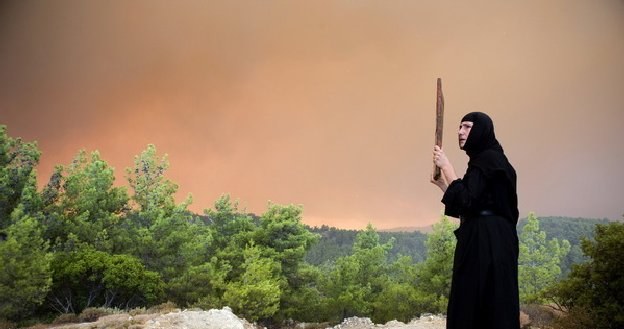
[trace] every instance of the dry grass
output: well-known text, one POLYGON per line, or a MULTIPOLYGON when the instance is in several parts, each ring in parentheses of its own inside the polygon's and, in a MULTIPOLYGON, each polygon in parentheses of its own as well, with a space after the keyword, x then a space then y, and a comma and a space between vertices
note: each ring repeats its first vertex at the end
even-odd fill
POLYGON ((2 320, 0 320, 0 329, 12 329, 17 328, 17 325, 14 323, 8 321, 2 320))
POLYGON ((552 328, 556 320, 561 316, 561 312, 559 312, 552 308, 546 305, 541 305, 532 304, 528 305, 521 305, 521 313, 524 313, 528 318, 528 323, 524 323, 526 327, 542 329, 547 329, 552 328))
MULTIPOLYGON (((110 308, 88 308, 78 315, 74 314, 61 314, 54 320, 52 324, 38 324, 31 326, 25 329, 142 329, 146 322, 166 313, 180 311, 175 304, 171 302, 167 302, 147 309, 143 308, 139 308, 126 311, 110 308)), ((0 322, 0 329, 14 329, 18 327, 15 324, 7 322, 0 322)))
MULTIPOLYGON (((119 314, 106 315, 99 318, 97 322, 79 323, 60 325, 62 326, 53 325, 46 328, 48 329, 124 329, 138 329, 143 328, 143 324, 147 321, 158 316, 158 314, 132 316, 127 313, 121 313, 119 314)), ((28 329, 36 329, 32 327, 28 329)))

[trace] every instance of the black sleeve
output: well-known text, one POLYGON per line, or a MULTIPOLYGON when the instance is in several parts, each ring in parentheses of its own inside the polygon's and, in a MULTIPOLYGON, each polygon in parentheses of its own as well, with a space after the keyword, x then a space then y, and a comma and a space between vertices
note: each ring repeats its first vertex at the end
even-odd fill
POLYGON ((442 199, 442 202, 445 206, 445 215, 453 217, 459 217, 462 215, 467 215, 477 212, 484 192, 486 187, 486 179, 482 172, 477 168, 469 168, 463 178, 453 181, 448 187, 442 199))

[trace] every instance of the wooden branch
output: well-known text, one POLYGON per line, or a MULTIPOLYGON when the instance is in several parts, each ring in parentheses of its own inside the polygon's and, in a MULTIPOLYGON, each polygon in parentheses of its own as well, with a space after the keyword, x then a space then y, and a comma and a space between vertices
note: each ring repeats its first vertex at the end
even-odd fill
MULTIPOLYGON (((443 130, 444 105, 444 99, 443 95, 442 90, 441 78, 437 78, 437 90, 436 113, 436 121, 435 140, 435 144, 442 148, 443 130)), ((434 174, 433 176, 434 180, 439 180, 441 173, 440 168, 434 165, 434 174)))

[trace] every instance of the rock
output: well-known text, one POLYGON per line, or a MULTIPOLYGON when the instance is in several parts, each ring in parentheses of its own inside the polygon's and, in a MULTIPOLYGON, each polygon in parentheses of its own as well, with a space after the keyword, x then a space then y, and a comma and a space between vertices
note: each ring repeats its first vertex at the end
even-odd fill
POLYGON ((393 320, 386 323, 386 327, 391 326, 395 326, 393 327, 399 326, 403 326, 406 324, 400 321, 394 320, 393 320))
POLYGON ((220 310, 212 309, 206 312, 202 311, 189 311, 170 313, 162 315, 154 319, 153 323, 146 323, 145 329, 168 329, 175 328, 198 329, 245 329, 246 322, 238 318, 227 306, 220 310))
POLYGON ((345 318, 342 323, 331 328, 336 329, 346 329, 350 328, 363 329, 374 328, 375 326, 371 319, 367 317, 362 318, 360 317, 348 317, 350 318, 345 318))
POLYGON ((405 323, 395 320, 394 320, 387 322, 385 325, 386 328, 395 328, 404 327, 405 325, 405 323))
POLYGON ((436 315, 429 313, 424 313, 418 318, 416 318, 409 322, 411 323, 422 322, 429 322, 445 320, 445 316, 441 315, 436 315))

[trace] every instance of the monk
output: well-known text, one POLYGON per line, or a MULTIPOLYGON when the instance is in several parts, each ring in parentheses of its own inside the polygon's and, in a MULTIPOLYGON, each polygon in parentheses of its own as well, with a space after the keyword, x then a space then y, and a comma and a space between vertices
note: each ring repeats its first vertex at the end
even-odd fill
POLYGON ((493 122, 487 114, 480 112, 471 112, 462 118, 458 131, 459 146, 469 157, 468 167, 463 177, 458 178, 452 165, 441 148, 436 145, 433 151, 433 162, 442 171, 439 179, 435 180, 432 175, 431 182, 440 188, 444 194, 441 202, 445 205, 445 215, 460 218, 460 226, 454 233, 457 239, 453 265, 452 281, 447 312, 447 328, 452 329, 490 328, 519 329, 518 256, 518 238, 516 228, 519 214, 517 206, 516 171, 510 163, 495 136, 493 122))

